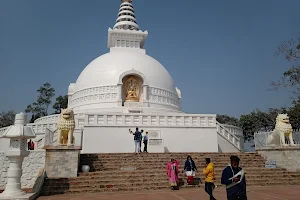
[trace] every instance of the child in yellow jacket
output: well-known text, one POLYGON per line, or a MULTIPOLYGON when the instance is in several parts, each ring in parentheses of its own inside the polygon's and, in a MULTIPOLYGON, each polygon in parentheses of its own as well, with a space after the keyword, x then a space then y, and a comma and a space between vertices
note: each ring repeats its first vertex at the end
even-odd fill
POLYGON ((214 173, 214 165, 211 161, 210 158, 206 158, 206 168, 203 169, 203 172, 205 176, 205 191, 209 194, 210 198, 210 200, 216 200, 213 195, 212 193, 214 188, 215 188, 214 181, 215 180, 214 173))

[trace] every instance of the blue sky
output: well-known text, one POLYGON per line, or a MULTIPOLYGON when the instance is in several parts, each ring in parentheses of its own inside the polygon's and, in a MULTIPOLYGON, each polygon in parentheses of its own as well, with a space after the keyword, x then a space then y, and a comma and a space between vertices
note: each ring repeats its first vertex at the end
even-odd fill
MULTIPOLYGON (((134 5, 138 23, 142 30, 148 30, 149 34, 145 47, 148 54, 162 63, 172 76, 177 86, 181 89, 183 97, 182 106, 185 111, 191 113, 216 113, 237 116, 247 113, 256 108, 264 110, 270 107, 289 106, 291 102, 288 91, 276 92, 267 92, 270 82, 279 78, 284 71, 291 66, 281 57, 275 57, 274 52, 281 41, 300 36, 299 15, 300 0, 292 0, 241 1, 235 0, 226 1, 170 0, 134 0, 134 5)), ((0 104, 0 110, 6 110, 13 109, 19 112, 24 110, 27 105, 35 101, 38 87, 48 80, 56 90, 56 95, 66 95, 69 83, 76 81, 77 77, 87 64, 97 57, 107 52, 107 29, 114 25, 120 4, 120 0, 91 0, 87 1, 77 0, 53 0, 49 1, 31 0, 22 1, 14 0, 0 0, 0 65, 1 69, 0 88, 1 93, 0 104)))

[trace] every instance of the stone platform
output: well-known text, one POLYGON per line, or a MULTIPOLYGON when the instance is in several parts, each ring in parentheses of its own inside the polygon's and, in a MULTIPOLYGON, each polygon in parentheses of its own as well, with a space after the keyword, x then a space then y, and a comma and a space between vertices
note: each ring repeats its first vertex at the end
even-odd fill
POLYGON ((299 161, 300 153, 300 146, 288 146, 284 147, 278 146, 268 146, 270 147, 258 148, 256 150, 257 152, 269 161, 276 161, 276 163, 277 167, 284 168, 290 171, 296 172, 300 172, 300 159, 299 161))
MULTIPOLYGON (((161 191, 143 192, 104 193, 93 193, 73 195, 71 194, 40 197, 39 196, 38 200, 83 200, 81 199, 88 200, 190 200, 209 199, 208 195, 205 193, 203 188, 199 188, 195 189, 182 189, 178 191, 165 190, 161 191)), ((248 200, 272 200, 276 199, 281 200, 294 200, 299 199, 300 193, 300 186, 286 186, 284 187, 249 187, 247 191, 248 200)), ((224 187, 218 187, 214 193, 216 199, 222 200, 226 200, 226 192, 224 187)))
POLYGON ((78 173, 79 156, 81 148, 80 146, 47 146, 43 148, 46 150, 46 159, 45 164, 46 176, 50 178, 66 178, 77 177, 78 173))

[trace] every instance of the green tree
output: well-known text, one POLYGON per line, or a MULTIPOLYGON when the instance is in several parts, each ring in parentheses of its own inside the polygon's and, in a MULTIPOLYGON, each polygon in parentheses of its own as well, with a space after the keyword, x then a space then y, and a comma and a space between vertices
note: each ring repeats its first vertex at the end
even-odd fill
POLYGON ((231 117, 227 115, 217 115, 217 118, 216 119, 219 123, 224 124, 236 126, 239 126, 239 120, 237 118, 231 117))
POLYGON ((284 55, 286 59, 293 66, 288 69, 288 70, 283 73, 283 75, 279 81, 272 82, 272 90, 276 91, 282 88, 291 88, 294 95, 299 96, 300 94, 300 36, 298 39, 294 39, 287 41, 282 42, 279 46, 275 54, 276 56, 283 55, 284 55))
POLYGON ((14 124, 15 116, 16 112, 15 114, 15 111, 11 110, 6 112, 2 111, 0 114, 0 128, 9 126, 14 124))
POLYGON ((293 107, 289 108, 288 112, 287 112, 290 118, 290 122, 293 128, 295 129, 299 129, 300 127, 300 98, 297 98, 299 99, 293 101, 293 107))
POLYGON ((276 109, 271 108, 267 111, 269 112, 264 112, 257 109, 248 114, 240 116, 239 123, 240 126, 243 130, 244 138, 249 141, 253 140, 254 134, 255 132, 262 131, 270 131, 274 129, 276 122, 276 118, 279 113, 286 113, 286 108, 276 109))
POLYGON ((38 94, 36 102, 33 103, 27 106, 27 107, 25 110, 26 113, 30 113, 33 114, 33 118, 31 119, 31 123, 36 119, 43 116, 47 116, 48 114, 48 109, 50 104, 51 104, 53 96, 55 95, 55 89, 53 88, 52 87, 50 83, 46 82, 37 90, 38 94))
POLYGON ((63 96, 62 97, 61 95, 57 97, 56 100, 55 104, 53 105, 54 113, 55 114, 59 114, 61 111, 61 109, 66 109, 68 106, 68 97, 67 95, 63 96))

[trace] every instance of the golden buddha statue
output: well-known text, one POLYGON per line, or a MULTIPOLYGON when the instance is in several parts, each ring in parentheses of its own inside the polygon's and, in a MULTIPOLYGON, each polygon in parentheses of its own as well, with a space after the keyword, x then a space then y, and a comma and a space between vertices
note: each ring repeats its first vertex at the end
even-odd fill
POLYGON ((126 96, 125 101, 138 102, 139 100, 139 95, 138 80, 136 80, 134 76, 131 76, 126 82, 126 96))

